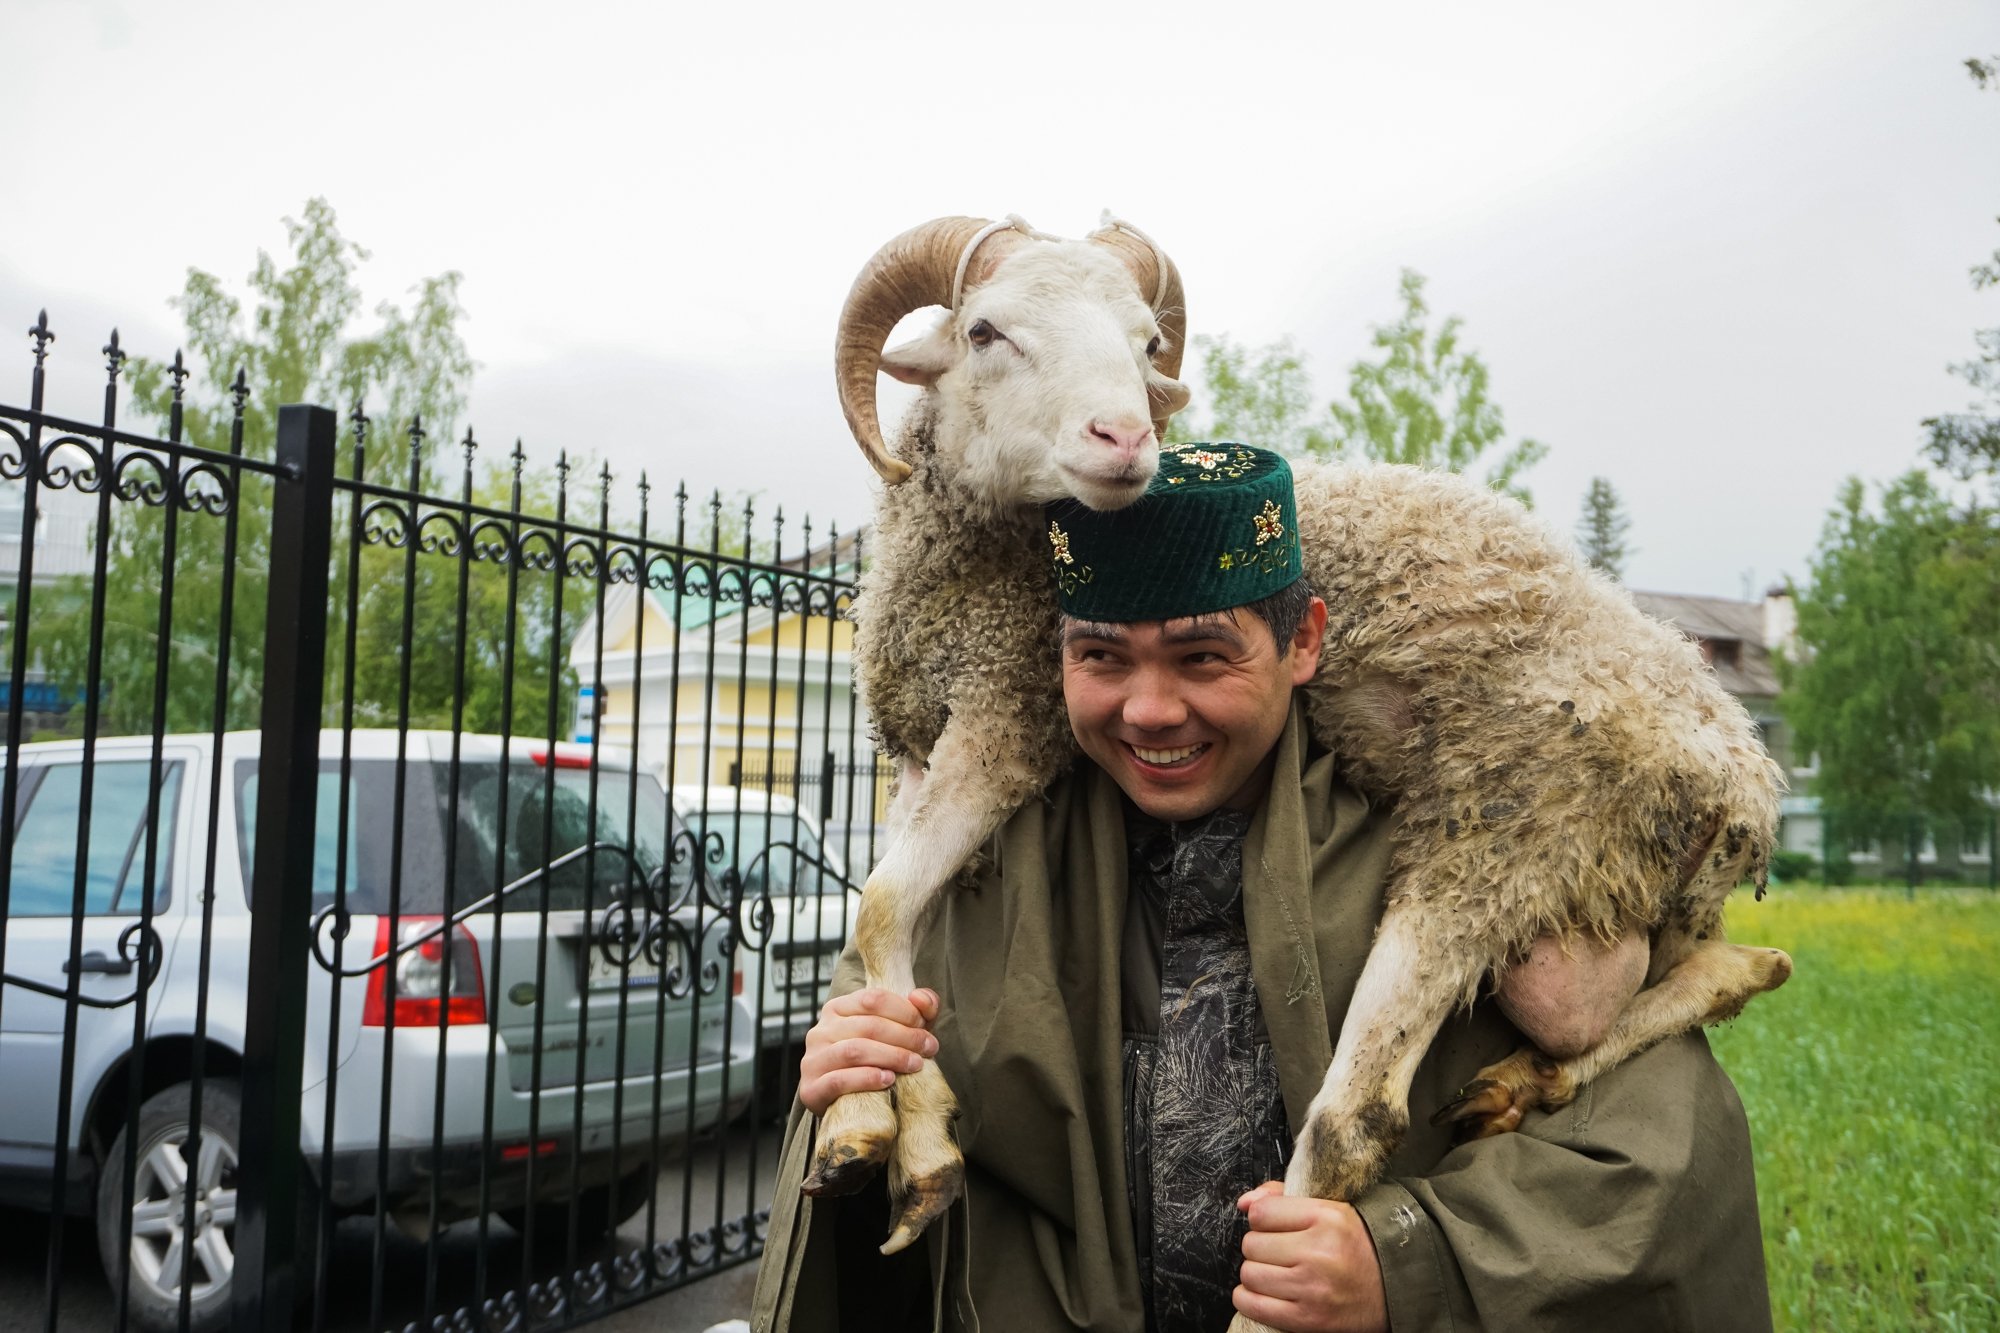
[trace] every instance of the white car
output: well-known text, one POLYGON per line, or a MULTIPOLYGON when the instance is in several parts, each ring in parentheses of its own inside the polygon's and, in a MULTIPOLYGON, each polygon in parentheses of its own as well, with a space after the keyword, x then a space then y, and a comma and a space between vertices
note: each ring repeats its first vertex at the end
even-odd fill
MULTIPOLYGON (((397 732, 357 731, 345 780, 346 834, 341 844, 342 737, 322 734, 313 907, 330 909, 342 864, 350 923, 334 981, 333 920, 323 920, 310 958, 301 1149, 313 1192, 340 1214, 381 1209, 423 1234, 436 1188, 439 1224, 489 1211, 540 1230, 574 1210, 583 1235, 630 1215, 651 1198, 660 1151, 735 1116, 750 1096, 757 1044, 720 929, 659 931, 651 956, 603 944, 606 899, 631 871, 659 872, 672 821, 657 777, 585 747, 462 735, 454 801, 451 733, 408 732, 403 781, 400 868, 396 863, 397 732), (481 905, 447 930, 445 914, 481 905)), ((148 989, 129 1246, 121 1224, 134 1024, 133 1005, 77 1010, 67 1142, 66 1209, 97 1218, 102 1261, 115 1284, 122 1252, 130 1255, 133 1320, 144 1330, 175 1327, 183 1251, 192 1249, 194 1329, 226 1325, 233 1254, 237 1132, 251 921, 247 896, 258 771, 257 733, 167 737, 151 868, 159 965, 148 989), (182 1206, 201 967, 204 865, 212 816, 216 835, 206 985, 202 1154, 191 1175, 200 1198, 193 1235, 184 1234, 182 1206)), ((60 994, 69 976, 83 764, 80 742, 24 745, 5 939, 6 972, 60 994)), ((150 738, 97 742, 78 971, 87 1000, 132 995, 141 976, 134 941, 147 875, 150 738)), ((0 1201, 47 1209, 54 1189, 65 1004, 45 991, 8 984, 0 1018, 0 1201)))
POLYGON ((772 909, 771 936, 761 951, 745 950, 740 959, 746 978, 745 999, 756 1008, 764 1066, 761 1077, 763 1110, 782 1114, 796 1080, 803 1038, 829 993, 834 965, 852 933, 860 899, 859 886, 849 882, 844 859, 824 845, 820 823, 791 797, 755 788, 676 786, 670 792, 675 814, 706 850, 712 873, 733 868, 741 878, 746 903, 768 891, 772 909))

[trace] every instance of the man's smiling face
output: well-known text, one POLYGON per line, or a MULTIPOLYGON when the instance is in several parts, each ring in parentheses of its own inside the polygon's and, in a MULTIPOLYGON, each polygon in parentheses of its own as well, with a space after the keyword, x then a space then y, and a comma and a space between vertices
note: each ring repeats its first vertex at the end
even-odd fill
POLYGON ((1281 651, 1263 619, 1245 608, 1168 621, 1113 624, 1065 619, 1063 631, 1063 684, 1071 727, 1083 751, 1107 771, 1140 809, 1155 818, 1178 822, 1228 806, 1247 808, 1256 803, 1269 779, 1268 760, 1286 722, 1293 688, 1312 678, 1327 614, 1324 602, 1315 596, 1288 644, 1281 651))

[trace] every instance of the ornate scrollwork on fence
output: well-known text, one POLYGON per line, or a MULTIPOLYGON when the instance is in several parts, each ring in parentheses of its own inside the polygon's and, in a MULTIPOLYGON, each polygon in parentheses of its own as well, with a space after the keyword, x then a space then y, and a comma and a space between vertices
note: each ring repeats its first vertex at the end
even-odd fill
POLYGON ((563 547, 563 565, 566 574, 572 577, 596 579, 603 564, 603 554, 596 540, 589 535, 571 536, 563 547))
POLYGON ((560 1318, 567 1312, 568 1303, 564 1277, 554 1275, 545 1279, 531 1282, 526 1289, 526 1305, 530 1320, 536 1322, 548 1322, 560 1318))
POLYGON ((514 538, 512 554, 514 559, 522 568, 538 572, 547 572, 555 568, 560 558, 560 542, 555 533, 541 527, 526 527, 514 538))
POLYGON ((614 543, 606 550, 604 562, 604 582, 612 585, 637 583, 644 558, 641 552, 630 544, 614 543))
POLYGON ((0 479, 11 481, 22 481, 26 476, 29 447, 26 435, 9 422, 0 421, 0 447, 0 479))
POLYGON ((163 507, 170 497, 177 495, 177 481, 168 461, 146 451, 133 451, 119 457, 113 465, 112 476, 113 494, 119 499, 152 507, 163 507))
POLYGON ((36 462, 39 482, 44 488, 58 490, 72 487, 81 493, 96 494, 101 483, 101 455, 98 448, 80 436, 65 435, 46 442, 36 462), (80 465, 72 464, 62 453, 65 449, 82 454, 87 461, 80 465))
POLYGON ((408 537, 408 516, 400 501, 384 498, 379 498, 366 504, 359 515, 358 524, 364 545, 384 545, 394 548, 402 548, 408 537))
POLYGON ((511 559, 513 541, 508 524, 498 519, 487 517, 474 523, 468 535, 470 556, 474 561, 504 565, 511 559))
POLYGON ((213 463, 200 460, 180 472, 178 502, 183 511, 218 517, 226 516, 235 505, 236 485, 225 471, 213 463))
POLYGON ((421 516, 417 529, 419 550, 427 554, 455 557, 459 555, 465 540, 464 527, 457 516, 445 510, 434 509, 421 516))

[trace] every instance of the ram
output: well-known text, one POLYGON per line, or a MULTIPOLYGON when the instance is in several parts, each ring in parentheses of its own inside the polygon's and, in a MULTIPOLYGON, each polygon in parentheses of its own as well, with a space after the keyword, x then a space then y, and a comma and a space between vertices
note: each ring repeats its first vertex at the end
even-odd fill
MULTIPOLYGON (((1553 1057, 1531 1046, 1485 1071, 1448 1113, 1473 1134, 1510 1130, 1527 1109, 1564 1105, 1594 1075, 1666 1036, 1727 1017, 1790 974, 1785 954, 1725 942, 1723 902, 1745 877, 1762 885, 1775 827, 1778 774, 1745 714, 1680 635, 1650 618, 1516 504, 1457 477, 1398 466, 1301 466, 1295 484, 1307 576, 1330 608, 1322 665, 1306 692, 1312 727, 1364 789, 1399 801, 1400 821, 1386 909, 1321 1089, 1299 1134, 1285 1183, 1289 1192, 1350 1199, 1373 1182, 1405 1127, 1413 1071, 1446 1017, 1543 942, 1615 944, 1645 960, 1647 987, 1553 1057)), ((1156 471, 1167 420, 1189 397, 1177 378, 1186 324, 1175 265, 1137 229, 1112 221, 1082 242, 1045 237, 1020 221, 941 218, 884 245, 858 276, 839 322, 836 377, 849 426, 883 481, 873 557, 857 609, 856 668, 884 750, 902 761, 888 852, 866 887, 855 933, 868 984, 910 991, 914 943, 953 876, 999 824, 1075 759, 1061 698, 1048 503, 1072 499, 1105 511, 1136 501, 1156 471), (877 370, 923 388, 892 449, 881 437, 875 396, 877 370), (883 352, 899 319, 932 304, 948 312, 927 336, 883 352)), ((896 1210, 886 1251, 904 1247, 956 1197, 963 1168, 950 1131, 954 1097, 932 1061, 887 1092, 844 1095, 821 1122, 807 1192, 846 1193, 886 1161, 896 1210)))

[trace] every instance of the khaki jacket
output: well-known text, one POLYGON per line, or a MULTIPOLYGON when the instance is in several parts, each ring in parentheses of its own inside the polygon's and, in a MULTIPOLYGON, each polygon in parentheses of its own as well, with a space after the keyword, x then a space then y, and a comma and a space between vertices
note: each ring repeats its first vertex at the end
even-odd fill
MULTIPOLYGON (((1127 887, 1121 794, 1088 762, 1005 825, 975 888, 954 890, 918 955, 916 977, 943 995, 938 1059, 962 1106, 956 1130, 968 1164, 965 1199, 898 1263, 874 1252, 886 1230, 881 1199, 808 1200, 791 1187, 807 1173, 814 1120, 793 1105, 751 1320, 754 1333, 842 1333, 890 1333, 909 1328, 1144 1333, 1124 1158, 1118 958, 1127 887)), ((1511 1052, 1522 1040, 1488 1002, 1447 1022, 1413 1081, 1410 1131, 1381 1182, 1356 1203, 1378 1249, 1393 1330, 1768 1330, 1770 1318, 1747 1126, 1738 1097, 1698 1033, 1668 1041, 1606 1075, 1561 1112, 1531 1115, 1519 1132, 1455 1148, 1427 1118, 1481 1067, 1511 1052)), ((1272 787, 1247 836, 1243 901, 1255 979, 1294 1132, 1320 1081, 1380 917, 1393 823, 1339 781, 1332 758, 1311 744, 1297 707, 1280 744, 1272 787)), ((851 953, 834 976, 842 992, 861 984, 851 953)))

